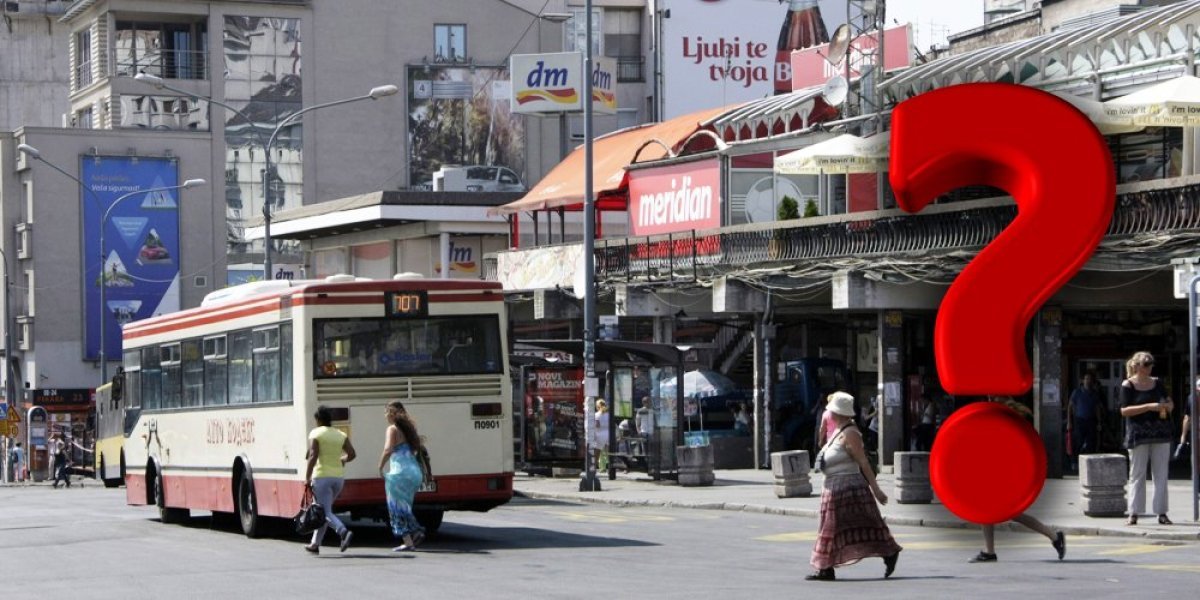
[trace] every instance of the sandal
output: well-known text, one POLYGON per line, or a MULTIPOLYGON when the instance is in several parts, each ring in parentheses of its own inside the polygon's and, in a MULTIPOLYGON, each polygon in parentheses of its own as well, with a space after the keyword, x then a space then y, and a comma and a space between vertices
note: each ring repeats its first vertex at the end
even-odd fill
POLYGON ((973 557, 969 559, 968 563, 996 562, 998 559, 998 555, 994 553, 989 553, 981 551, 980 553, 973 557))
POLYGON ((820 569, 811 573, 805 577, 805 580, 828 581, 832 581, 836 579, 834 568, 827 568, 825 569, 820 569))

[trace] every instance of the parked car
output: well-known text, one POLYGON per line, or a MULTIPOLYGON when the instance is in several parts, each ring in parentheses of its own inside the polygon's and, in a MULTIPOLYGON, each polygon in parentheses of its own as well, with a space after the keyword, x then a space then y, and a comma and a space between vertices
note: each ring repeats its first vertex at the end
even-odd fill
POLYGON ((515 172, 508 168, 500 166, 484 166, 477 165, 462 167, 443 167, 436 172, 432 183, 434 191, 504 192, 522 192, 527 190, 515 172))

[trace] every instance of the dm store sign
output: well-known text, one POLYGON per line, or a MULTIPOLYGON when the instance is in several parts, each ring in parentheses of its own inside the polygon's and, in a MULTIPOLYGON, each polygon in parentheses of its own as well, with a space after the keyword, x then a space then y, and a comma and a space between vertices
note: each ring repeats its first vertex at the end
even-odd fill
POLYGON ((180 310, 179 270, 180 260, 178 190, 150 191, 179 185, 177 161, 173 159, 141 157, 87 157, 81 157, 81 179, 94 193, 81 192, 83 240, 85 338, 84 360, 98 359, 101 321, 100 286, 105 286, 105 356, 118 360, 121 356, 121 326, 129 322, 180 310))
MULTIPOLYGON (((511 59, 512 89, 511 109, 513 113, 542 113, 575 112, 583 109, 584 86, 582 54, 577 52, 524 55, 513 55, 511 59)), ((611 114, 616 113, 615 81, 616 59, 605 57, 594 57, 591 75, 592 83, 593 112, 611 114)))

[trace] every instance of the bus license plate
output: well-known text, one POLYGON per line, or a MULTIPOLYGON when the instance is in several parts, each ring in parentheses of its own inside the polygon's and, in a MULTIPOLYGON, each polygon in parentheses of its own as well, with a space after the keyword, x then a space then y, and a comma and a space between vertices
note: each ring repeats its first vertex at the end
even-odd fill
POLYGON ((437 492, 437 486, 436 479, 432 481, 424 481, 421 485, 417 491, 420 493, 422 492, 435 493, 437 492))

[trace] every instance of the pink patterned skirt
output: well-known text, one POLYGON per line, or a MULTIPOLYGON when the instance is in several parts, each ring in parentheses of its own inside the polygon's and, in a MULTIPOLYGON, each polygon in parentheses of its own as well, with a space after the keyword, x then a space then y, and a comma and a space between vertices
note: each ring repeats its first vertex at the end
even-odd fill
POLYGON ((820 507, 820 523, 810 562, 812 566, 818 569, 832 568, 852 564, 869 557, 886 557, 900 551, 901 547, 896 543, 882 517, 874 497, 861 473, 826 476, 820 507))

